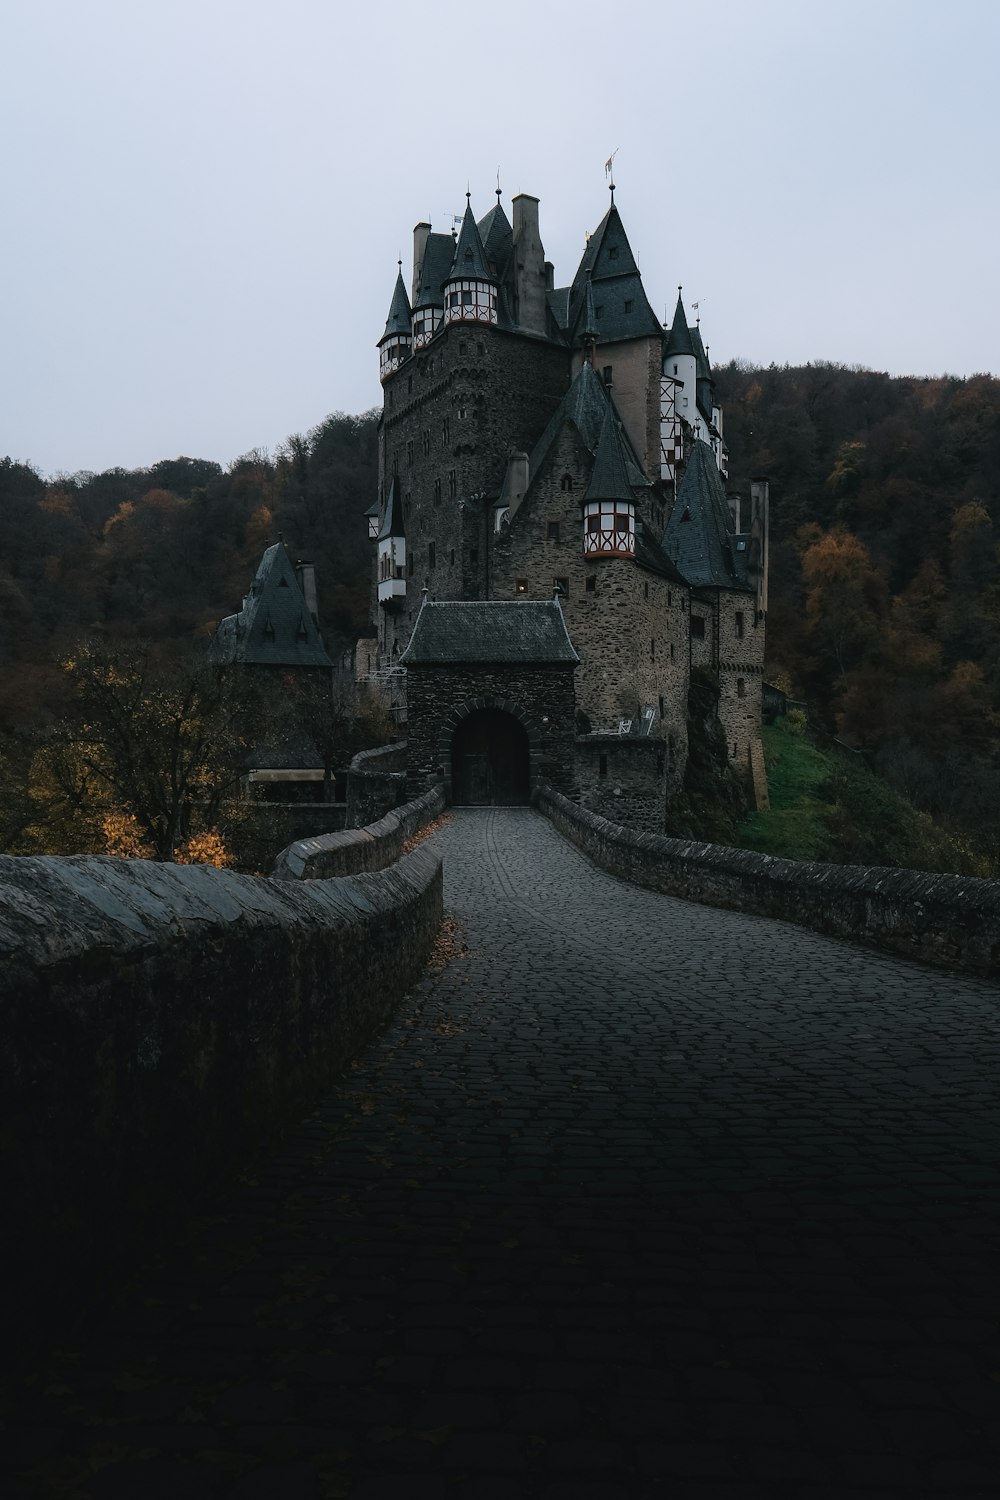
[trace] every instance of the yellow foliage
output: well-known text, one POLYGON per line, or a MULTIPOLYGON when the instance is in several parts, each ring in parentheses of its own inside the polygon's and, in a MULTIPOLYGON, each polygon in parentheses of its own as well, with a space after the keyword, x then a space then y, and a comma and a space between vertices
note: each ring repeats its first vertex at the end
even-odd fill
POLYGON ((174 851, 174 862, 182 864, 192 864, 201 863, 211 865, 217 868, 224 868, 235 863, 235 856, 226 849, 223 839, 216 829, 210 829, 193 835, 174 851))
POLYGON ((141 829, 134 815, 118 811, 113 811, 102 815, 101 826, 105 842, 105 853, 116 857, 138 859, 148 859, 153 857, 153 850, 143 840, 141 829))

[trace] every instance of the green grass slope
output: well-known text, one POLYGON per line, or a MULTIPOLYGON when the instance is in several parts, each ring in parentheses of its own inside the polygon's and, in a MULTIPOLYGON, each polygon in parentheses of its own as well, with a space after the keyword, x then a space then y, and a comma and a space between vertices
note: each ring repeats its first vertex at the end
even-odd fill
POLYGON ((943 829, 867 768, 860 758, 813 742, 803 730, 804 726, 791 717, 762 728, 771 805, 769 810, 750 812, 737 829, 736 843, 743 847, 786 858, 909 868, 989 877, 997 873, 997 861, 943 829))

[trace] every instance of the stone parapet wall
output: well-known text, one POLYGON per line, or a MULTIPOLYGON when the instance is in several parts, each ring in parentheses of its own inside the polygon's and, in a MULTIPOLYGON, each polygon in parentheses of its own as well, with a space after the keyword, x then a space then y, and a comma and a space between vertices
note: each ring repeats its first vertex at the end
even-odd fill
POLYGON ((441 861, 420 847, 389 870, 347 879, 290 884, 210 868, 93 857, 0 858, 0 1186, 7 1224, 2 1253, 5 1316, 23 1332, 33 1318, 55 1316, 92 1279, 116 1272, 145 1232, 164 1229, 250 1153, 273 1144, 278 1134, 381 1028, 422 970, 441 921, 441 861), (42 1307, 25 1301, 28 1285, 40 1289, 42 1307))
POLYGON ((279 880, 315 880, 384 870, 401 858, 405 841, 445 810, 444 788, 436 785, 420 797, 399 807, 365 827, 301 840, 290 845, 279 854, 272 869, 272 878, 279 880))
POLYGON ((538 805, 560 831, 601 867, 635 884, 694 901, 790 921, 832 935, 864 942, 912 959, 1000 980, 1000 881, 886 868, 868 868, 779 859, 752 851, 676 839, 624 828, 572 803, 547 786, 539 792, 538 805))
POLYGON ((406 763, 406 744, 404 739, 393 743, 361 751, 355 754, 350 763, 349 771, 367 773, 404 771, 406 763))

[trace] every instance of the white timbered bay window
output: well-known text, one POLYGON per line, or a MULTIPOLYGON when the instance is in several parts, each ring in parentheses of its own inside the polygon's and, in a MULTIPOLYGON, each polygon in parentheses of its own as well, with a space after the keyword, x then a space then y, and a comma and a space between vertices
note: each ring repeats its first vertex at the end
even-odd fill
POLYGON ((497 320, 497 290, 491 283, 475 280, 449 282, 446 289, 445 323, 457 321, 468 321, 495 324, 497 320))
POLYGON ((635 508, 631 501, 619 500, 588 501, 584 507, 584 553, 588 556, 608 555, 631 556, 635 554, 635 508))

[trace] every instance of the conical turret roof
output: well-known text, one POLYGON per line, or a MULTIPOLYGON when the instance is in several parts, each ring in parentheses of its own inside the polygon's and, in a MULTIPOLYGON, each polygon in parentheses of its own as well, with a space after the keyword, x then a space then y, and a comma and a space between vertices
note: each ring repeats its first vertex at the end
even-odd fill
POLYGON ((665 357, 673 355, 691 355, 696 357, 696 353, 683 304, 682 297, 679 292, 672 325, 667 340, 665 350, 665 357))
POLYGON ((450 234, 430 233, 426 242, 414 308, 443 307, 444 300, 442 290, 443 284, 448 277, 455 251, 455 243, 450 234))
POLYGON ((487 266, 495 268, 495 273, 498 277, 503 273, 511 252, 513 241, 513 232, 499 199, 495 206, 491 208, 477 226, 483 248, 487 266))
POLYGON ((716 461, 709 445, 699 440, 694 443, 662 541, 663 550, 692 586, 744 590, 750 588, 735 554, 731 516, 716 461))
POLYGON ((409 300, 403 280, 400 267, 398 272, 383 336, 379 343, 392 336, 409 336, 411 332, 411 310, 409 300))
POLYGON ((608 500, 619 500, 634 501, 634 494, 628 477, 619 424, 609 403, 605 412, 597 447, 591 479, 584 497, 585 501, 608 500))
POLYGON ((467 196, 467 205, 456 247, 450 274, 448 280, 473 280, 490 281, 495 280, 489 270, 481 237, 467 196))
POLYGON ((400 538, 405 536, 403 513, 403 509, 399 492, 398 478, 394 476, 391 481, 386 501, 382 524, 378 534, 378 541, 386 540, 393 537, 400 538))

